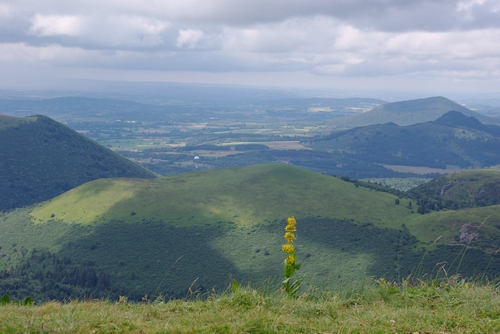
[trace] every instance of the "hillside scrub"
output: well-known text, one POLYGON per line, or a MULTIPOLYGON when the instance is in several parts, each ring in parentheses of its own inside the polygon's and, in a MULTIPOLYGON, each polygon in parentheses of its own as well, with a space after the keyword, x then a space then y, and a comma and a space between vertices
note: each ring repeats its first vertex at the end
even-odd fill
POLYGON ((68 303, 50 302, 33 306, 23 306, 12 302, 0 306, 0 332, 7 333, 21 332, 126 333, 156 332, 197 333, 364 333, 412 332, 427 333, 468 333, 472 332, 493 333, 500 328, 500 298, 497 284, 476 284, 452 278, 441 281, 404 280, 399 283, 388 282, 384 280, 370 281, 360 288, 352 289, 344 288, 341 292, 334 294, 311 285, 297 298, 291 298, 276 289, 268 288, 254 289, 248 286, 239 289, 234 293, 226 292, 220 295, 210 294, 203 296, 189 295, 184 298, 165 302, 160 298, 151 302, 146 296, 141 303, 128 303, 124 296, 117 303, 109 300, 91 301, 72 301, 68 303))
POLYGON ((428 207, 437 207, 455 210, 466 208, 482 207, 496 205, 500 204, 500 172, 495 170, 473 170, 459 173, 455 173, 447 175, 434 179, 427 183, 413 189, 408 192, 409 196, 419 199, 428 203, 428 207))

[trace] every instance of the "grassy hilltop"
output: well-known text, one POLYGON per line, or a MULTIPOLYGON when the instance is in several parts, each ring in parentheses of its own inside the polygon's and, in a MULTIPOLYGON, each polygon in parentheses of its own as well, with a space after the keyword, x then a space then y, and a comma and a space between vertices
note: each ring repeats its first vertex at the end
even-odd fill
POLYGON ((283 164, 257 165, 237 168, 190 173, 148 180, 120 179, 104 179, 90 182, 36 207, 31 213, 34 222, 39 223, 55 219, 70 223, 80 223, 85 224, 115 220, 122 220, 126 222, 161 221, 173 226, 206 225, 216 224, 220 221, 233 222, 239 226, 249 226, 294 215, 298 218, 313 217, 330 217, 368 222, 383 226, 399 227, 411 213, 406 207, 394 205, 395 196, 385 193, 374 194, 371 190, 331 177, 283 164))
POLYGON ((362 284, 368 276, 398 279, 413 274, 431 274, 437 270, 436 264, 446 260, 446 270, 466 276, 485 275, 492 276, 500 273, 500 262, 494 249, 500 239, 498 206, 492 206, 455 211, 451 210, 435 211, 422 215, 416 213, 417 205, 409 199, 363 187, 358 184, 283 164, 272 164, 186 174, 154 179, 109 179, 92 181, 41 204, 0 216, 0 267, 0 288, 17 298, 31 294, 40 300, 74 298, 88 296, 117 298, 120 294, 139 301, 146 294, 155 297, 161 294, 167 298, 184 295, 189 288, 205 291, 224 289, 233 277, 243 282, 262 282, 267 279, 273 280, 282 276, 283 254, 281 248, 285 218, 294 214, 298 222, 297 255, 307 284, 311 282, 327 287, 362 284), (463 241, 464 226, 466 236, 479 231, 479 237, 463 241), (489 215, 487 222, 478 229, 479 224, 489 215))

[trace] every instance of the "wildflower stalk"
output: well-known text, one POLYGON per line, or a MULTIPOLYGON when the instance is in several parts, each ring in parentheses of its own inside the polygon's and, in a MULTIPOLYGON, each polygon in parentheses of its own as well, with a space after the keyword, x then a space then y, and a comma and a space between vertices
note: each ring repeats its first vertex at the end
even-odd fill
POLYGON ((287 219, 288 224, 285 228, 285 232, 284 237, 287 241, 287 244, 282 245, 282 251, 288 255, 284 261, 284 274, 285 278, 282 282, 282 289, 290 296, 295 296, 303 279, 303 277, 293 283, 292 284, 291 279, 294 275, 296 270, 300 270, 300 264, 296 263, 296 256, 295 249, 293 245, 293 241, 296 240, 295 234, 296 230, 296 221, 293 216, 287 219))

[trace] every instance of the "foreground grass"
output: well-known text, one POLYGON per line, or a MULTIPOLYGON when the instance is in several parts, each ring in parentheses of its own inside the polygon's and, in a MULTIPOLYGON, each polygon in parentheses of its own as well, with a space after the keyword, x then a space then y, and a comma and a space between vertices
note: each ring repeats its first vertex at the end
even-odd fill
POLYGON ((475 285, 462 282, 457 284, 441 283, 407 282, 398 286, 382 281, 380 285, 366 287, 360 290, 347 291, 336 294, 311 291, 296 299, 289 298, 278 292, 257 291, 250 288, 242 288, 235 292, 217 296, 209 296, 204 300, 175 300, 166 302, 158 301, 133 304, 105 301, 75 301, 65 304, 53 302, 35 306, 25 306, 10 304, 0 306, 0 333, 160 333, 371 333, 452 333, 497 333, 500 329, 500 297, 494 285, 475 285))

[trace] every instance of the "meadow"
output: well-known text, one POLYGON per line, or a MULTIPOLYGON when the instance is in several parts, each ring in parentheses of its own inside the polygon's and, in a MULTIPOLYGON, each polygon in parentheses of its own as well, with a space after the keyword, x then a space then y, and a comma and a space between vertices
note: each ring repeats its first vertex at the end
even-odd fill
POLYGON ((23 305, 11 302, 0 305, 0 332, 5 333, 228 333, 496 333, 500 327, 500 293, 497 283, 476 283, 454 277, 450 277, 443 280, 403 280, 395 283, 382 280, 369 280, 361 287, 351 288, 345 286, 335 293, 309 285, 306 290, 296 298, 292 298, 268 284, 256 289, 246 286, 233 291, 229 289, 220 294, 208 293, 202 298, 195 294, 187 294, 183 298, 167 301, 161 299, 149 300, 146 296, 142 302, 129 303, 124 295, 116 302, 108 300, 73 300, 66 303, 53 302, 31 305, 23 305))

